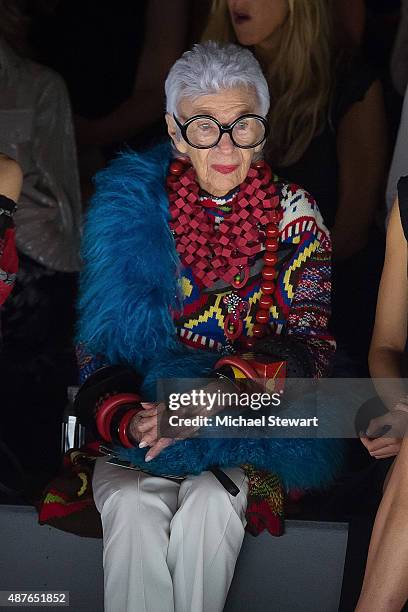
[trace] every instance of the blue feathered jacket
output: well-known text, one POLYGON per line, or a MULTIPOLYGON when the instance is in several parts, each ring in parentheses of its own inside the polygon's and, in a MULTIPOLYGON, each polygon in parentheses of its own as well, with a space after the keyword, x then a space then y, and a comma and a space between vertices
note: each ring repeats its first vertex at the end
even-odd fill
MULTIPOLYGON (((105 364, 129 364, 144 375, 143 395, 148 399, 155 399, 156 381, 161 378, 193 378, 209 374, 219 357, 217 353, 186 349, 177 339, 171 312, 180 310, 181 298, 179 286, 180 262, 169 226, 169 208, 165 184, 170 158, 170 147, 163 145, 143 154, 126 152, 112 162, 110 166, 96 176, 96 192, 87 215, 84 233, 82 256, 84 264, 80 286, 78 340, 93 357, 101 356, 105 364)), ((150 471, 159 474, 194 474, 214 465, 224 467, 248 464, 277 473, 286 489, 302 489, 322 487, 328 484, 340 469, 342 462, 342 447, 340 441, 323 439, 270 439, 266 438, 210 439, 183 439, 167 449, 147 465, 150 471)), ((143 466, 146 450, 117 448, 118 456, 143 466)), ((86 378, 97 362, 88 360, 83 373, 86 378)))

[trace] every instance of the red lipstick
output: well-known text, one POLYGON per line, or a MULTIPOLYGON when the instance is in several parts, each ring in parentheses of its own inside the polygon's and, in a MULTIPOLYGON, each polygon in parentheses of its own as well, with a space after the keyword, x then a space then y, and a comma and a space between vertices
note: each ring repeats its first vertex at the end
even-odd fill
POLYGON ((218 172, 222 173, 223 174, 228 174, 234 172, 238 167, 238 165, 223 165, 213 164, 211 167, 218 172))

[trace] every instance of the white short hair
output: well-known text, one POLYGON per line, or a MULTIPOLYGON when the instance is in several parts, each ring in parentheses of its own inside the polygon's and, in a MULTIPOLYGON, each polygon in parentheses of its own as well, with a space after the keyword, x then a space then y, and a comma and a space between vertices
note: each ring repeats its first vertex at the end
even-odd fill
POLYGON ((194 45, 192 50, 185 52, 175 63, 171 68, 165 83, 166 103, 166 112, 177 116, 180 100, 184 98, 196 98, 203 95, 213 94, 225 89, 244 87, 254 90, 259 104, 258 114, 265 117, 269 109, 270 102, 268 86, 259 64, 254 55, 248 50, 233 44, 221 44, 211 41, 194 45))

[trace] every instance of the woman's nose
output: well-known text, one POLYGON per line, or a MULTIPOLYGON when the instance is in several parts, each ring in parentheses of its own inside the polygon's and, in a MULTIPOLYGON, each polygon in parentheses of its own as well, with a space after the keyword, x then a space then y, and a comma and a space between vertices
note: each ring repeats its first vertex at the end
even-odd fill
POLYGON ((224 133, 221 138, 217 146, 224 152, 232 152, 232 149, 233 151, 235 145, 233 143, 229 134, 225 133, 224 133))

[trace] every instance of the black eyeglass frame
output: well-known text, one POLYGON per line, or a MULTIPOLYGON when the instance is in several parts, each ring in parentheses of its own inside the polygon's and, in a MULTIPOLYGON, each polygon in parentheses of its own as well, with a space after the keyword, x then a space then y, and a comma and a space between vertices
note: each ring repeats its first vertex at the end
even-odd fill
POLYGON ((196 115, 190 118, 183 124, 178 119, 173 112, 173 117, 182 134, 183 139, 191 146, 198 149, 210 149, 217 145, 221 139, 224 133, 228 133, 234 145, 243 149, 249 149, 257 147, 265 141, 269 132, 269 125, 265 118, 259 115, 250 113, 241 116, 228 125, 223 125, 215 118, 209 115, 196 115), (219 136, 216 142, 210 146, 201 146, 193 144, 187 137, 187 130, 190 124, 197 119, 208 119, 213 121, 219 128, 219 136), (263 138, 255 144, 251 145, 240 145, 233 139, 232 131, 236 124, 244 118, 255 118, 261 121, 265 130, 263 138))

